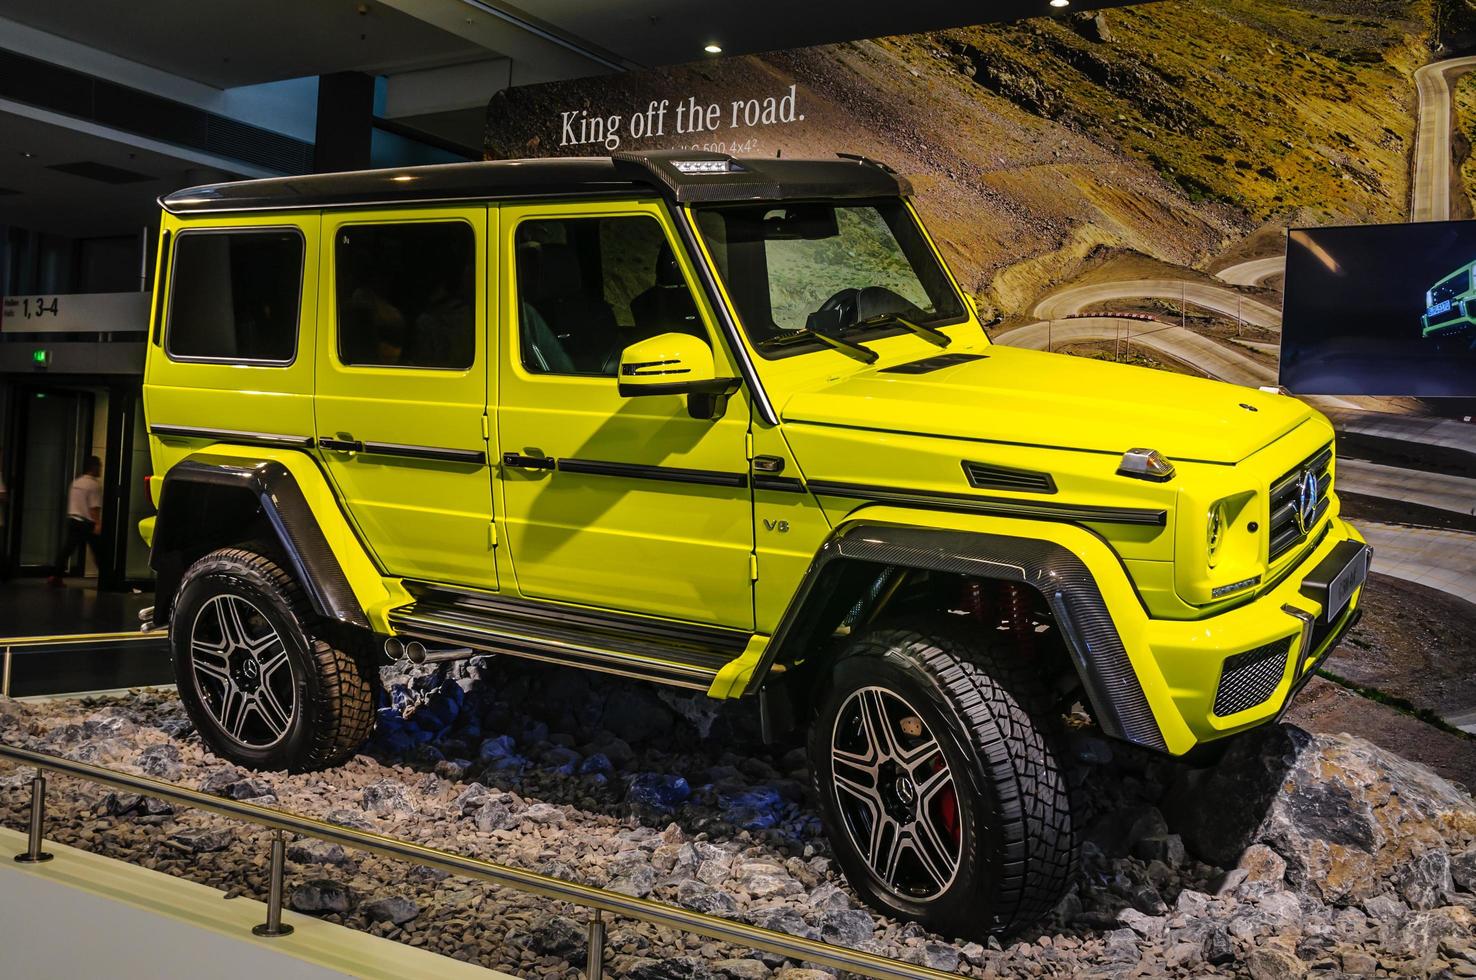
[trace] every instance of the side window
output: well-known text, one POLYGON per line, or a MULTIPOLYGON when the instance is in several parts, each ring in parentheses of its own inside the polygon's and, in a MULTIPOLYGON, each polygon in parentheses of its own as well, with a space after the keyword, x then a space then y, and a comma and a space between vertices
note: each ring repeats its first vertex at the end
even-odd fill
POLYGON ((303 270, 304 240, 296 230, 273 229, 220 232, 183 232, 176 237, 165 343, 167 353, 174 359, 276 364, 292 363, 296 353, 303 270))
POLYGON ((337 231, 335 245, 336 291, 339 361, 348 366, 386 366, 463 370, 472 367, 475 357, 475 234, 466 223, 449 221, 345 226, 337 231))
POLYGON ((521 361, 533 373, 615 376, 621 351, 632 343, 667 332, 684 332, 708 340, 695 302, 659 221, 645 216, 529 220, 518 226, 515 241, 519 304, 521 361))

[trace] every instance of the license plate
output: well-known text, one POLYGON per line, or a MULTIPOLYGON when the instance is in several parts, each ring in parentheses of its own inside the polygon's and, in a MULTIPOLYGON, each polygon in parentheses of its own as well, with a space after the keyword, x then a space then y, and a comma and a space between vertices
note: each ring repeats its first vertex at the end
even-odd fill
POLYGON ((1451 300, 1444 300, 1429 307, 1426 315, 1433 316, 1448 312, 1452 306, 1451 300))
POLYGON ((1325 615, 1328 622, 1334 621, 1347 605, 1353 594, 1366 580, 1368 572, 1368 562, 1369 550, 1365 547, 1346 564, 1332 580, 1328 587, 1326 611, 1325 615))

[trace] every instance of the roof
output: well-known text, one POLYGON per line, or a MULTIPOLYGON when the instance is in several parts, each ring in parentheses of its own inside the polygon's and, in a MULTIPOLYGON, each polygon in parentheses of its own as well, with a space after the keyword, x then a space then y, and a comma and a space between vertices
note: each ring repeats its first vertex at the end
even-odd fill
POLYGON ((715 153, 676 151, 654 151, 603 157, 573 157, 461 163, 261 179, 201 186, 177 191, 160 199, 161 207, 173 214, 353 207, 372 204, 405 205, 441 202, 656 193, 682 204, 827 198, 868 198, 911 194, 909 183, 883 164, 853 156, 821 160, 733 157, 715 153), (685 172, 677 166, 691 162, 727 165, 702 173, 685 172))

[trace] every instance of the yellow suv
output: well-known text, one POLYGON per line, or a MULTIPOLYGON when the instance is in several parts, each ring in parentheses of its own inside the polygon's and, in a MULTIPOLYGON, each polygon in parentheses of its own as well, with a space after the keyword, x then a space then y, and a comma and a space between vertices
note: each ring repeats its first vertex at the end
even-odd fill
POLYGON ((202 737, 220 754, 246 766, 300 770, 333 765, 354 751, 373 726, 376 657, 442 662, 491 651, 756 701, 768 734, 807 728, 815 787, 838 859, 859 893, 883 911, 957 933, 1009 932, 1054 906, 1074 871, 1078 835, 1056 734, 1064 711, 1080 702, 1108 735, 1172 755, 1273 719, 1356 619, 1370 551, 1338 515, 1331 428, 1323 416, 1284 394, 993 344, 915 213, 905 179, 866 158, 805 161, 662 152, 595 158, 480 163, 253 181, 190 189, 166 197, 145 392, 158 514, 144 523, 158 580, 155 620, 170 627, 180 692, 202 737))

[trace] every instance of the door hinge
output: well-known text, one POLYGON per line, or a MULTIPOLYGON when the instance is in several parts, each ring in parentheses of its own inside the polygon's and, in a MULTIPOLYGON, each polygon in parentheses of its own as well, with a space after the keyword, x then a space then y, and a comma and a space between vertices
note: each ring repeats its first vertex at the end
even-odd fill
POLYGON ((756 582, 759 574, 758 567, 758 561, 756 553, 750 553, 750 580, 756 582))
POLYGON ((498 541, 498 536, 496 522, 494 520, 489 522, 488 529, 488 540, 489 548, 496 548, 498 541))
POLYGON ((754 440, 752 430, 745 433, 746 440, 745 447, 746 458, 751 460, 754 456, 754 440))
POLYGON ((482 437, 486 442, 490 437, 490 425, 488 415, 484 413, 484 414, 481 418, 481 425, 482 437))

